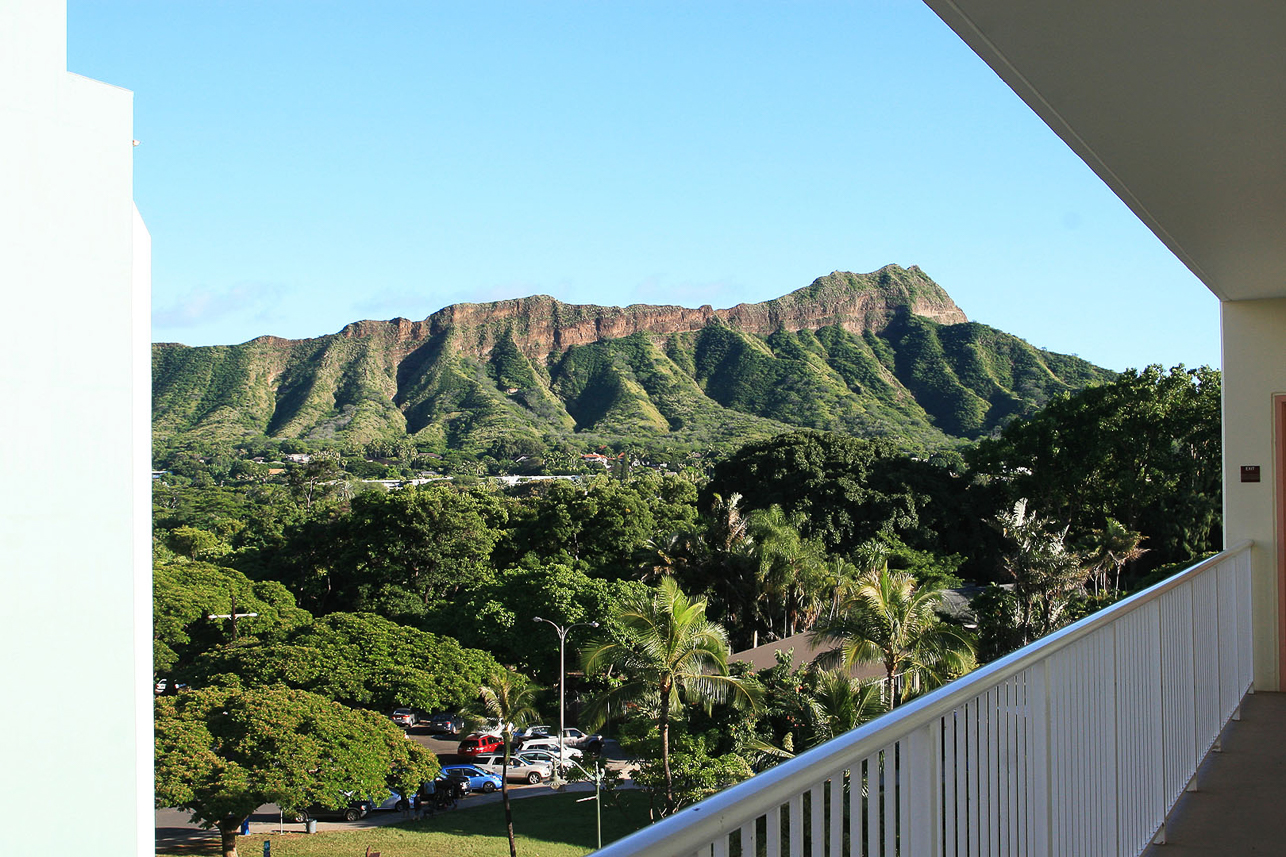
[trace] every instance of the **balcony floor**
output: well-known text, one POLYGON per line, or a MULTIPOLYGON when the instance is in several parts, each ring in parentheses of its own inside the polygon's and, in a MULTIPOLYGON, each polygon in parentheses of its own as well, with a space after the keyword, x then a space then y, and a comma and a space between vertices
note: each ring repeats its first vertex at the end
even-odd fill
POLYGON ((1241 720, 1230 723, 1224 733, 1223 752, 1210 754, 1198 775, 1198 791, 1184 794, 1169 817, 1166 845, 1149 847, 1144 857, 1193 857, 1264 854, 1281 855, 1286 853, 1286 693, 1256 693, 1245 698, 1241 720))

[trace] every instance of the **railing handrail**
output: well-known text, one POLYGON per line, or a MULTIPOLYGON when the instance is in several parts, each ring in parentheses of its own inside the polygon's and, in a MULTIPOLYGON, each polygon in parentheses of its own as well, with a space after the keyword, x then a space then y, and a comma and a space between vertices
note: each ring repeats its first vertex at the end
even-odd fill
POLYGON ((1144 590, 1107 607, 848 732, 609 845, 595 853, 603 857, 636 853, 635 837, 645 836, 651 849, 661 848, 659 853, 679 855, 693 853, 703 845, 739 827, 746 816, 745 802, 752 801, 759 811, 783 803, 831 775, 888 746, 896 737, 910 733, 953 711, 987 689, 1024 670, 1194 578, 1218 564, 1249 549, 1254 542, 1247 540, 1220 552, 1144 590), (741 805, 735 816, 729 812, 741 805))

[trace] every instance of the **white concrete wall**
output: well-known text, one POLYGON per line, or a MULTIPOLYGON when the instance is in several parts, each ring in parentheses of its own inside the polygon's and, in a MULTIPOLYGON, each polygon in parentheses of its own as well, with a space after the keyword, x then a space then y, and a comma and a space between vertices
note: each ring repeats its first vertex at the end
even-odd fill
POLYGON ((1252 554, 1252 620, 1254 628, 1255 686, 1261 690, 1282 690, 1278 635, 1278 588, 1275 486, 1277 482, 1274 437, 1273 396, 1286 393, 1286 298, 1222 303, 1224 478, 1225 545, 1232 545, 1247 538, 1256 541, 1252 554), (1260 483, 1240 482, 1241 465, 1260 465, 1260 483))
POLYGON ((6 489, 0 493, 0 570, 5 585, 0 636, 0 802, 13 816, 0 835, 5 852, 17 854, 151 854, 150 545, 147 493, 149 414, 148 236, 132 204, 132 93, 65 72, 65 5, 59 0, 3 0, 0 4, 0 292, 5 330, 0 340, 0 436, 6 489))

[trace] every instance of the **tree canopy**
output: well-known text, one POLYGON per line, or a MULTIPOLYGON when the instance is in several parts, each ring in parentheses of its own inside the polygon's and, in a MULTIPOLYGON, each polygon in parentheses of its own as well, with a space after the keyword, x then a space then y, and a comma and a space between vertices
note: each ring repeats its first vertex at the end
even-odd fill
POLYGON ((156 806, 189 809, 196 821, 220 829, 225 857, 236 855, 235 838, 240 825, 260 804, 275 803, 290 811, 317 804, 337 808, 352 800, 384 795, 390 786, 409 794, 440 769, 434 755, 406 737, 386 718, 368 711, 350 709, 314 694, 276 686, 256 688, 211 687, 157 699, 155 713, 156 772, 155 781, 156 806))
POLYGON ((959 456, 940 452, 920 460, 886 442, 812 431, 797 431, 750 444, 715 466, 710 482, 701 492, 702 508, 713 508, 716 498, 740 494, 745 509, 765 509, 779 504, 788 515, 802 520, 802 535, 820 540, 829 551, 847 556, 876 537, 895 537, 911 548, 961 555, 971 560, 970 571, 981 575, 999 553, 999 539, 985 524, 995 510, 994 490, 972 483, 961 471, 959 456))
POLYGON ((478 685, 500 668, 493 656, 482 650, 464 648, 453 638, 432 634, 371 614, 334 613, 293 629, 281 642, 218 647, 207 652, 195 663, 193 676, 201 682, 236 682, 248 685, 271 685, 277 683, 308 691, 348 705, 384 711, 403 705, 430 711, 461 708, 476 697, 478 685))
POLYGON ((1032 417, 1011 423, 999 438, 984 440, 967 455, 973 470, 989 476, 1008 493, 1009 505, 1025 497, 1039 516, 1070 526, 1070 538, 1074 541, 1106 528, 1110 519, 1145 538, 1148 553, 1139 560, 1139 572, 1163 564, 1186 560, 1221 546, 1221 464, 1220 373, 1207 367, 1191 370, 1178 366, 1166 371, 1156 364, 1141 370, 1128 370, 1111 382, 1055 399, 1032 417))
POLYGON ((154 667, 158 674, 165 674, 188 665, 200 652, 231 639, 226 621, 205 619, 209 614, 229 614, 234 598, 238 612, 257 613, 256 617, 239 621, 239 634, 263 640, 280 640, 291 630, 312 620, 308 612, 297 607, 293 596, 281 583, 274 581, 252 581, 236 570, 201 562, 156 563, 153 570, 153 599, 154 667))

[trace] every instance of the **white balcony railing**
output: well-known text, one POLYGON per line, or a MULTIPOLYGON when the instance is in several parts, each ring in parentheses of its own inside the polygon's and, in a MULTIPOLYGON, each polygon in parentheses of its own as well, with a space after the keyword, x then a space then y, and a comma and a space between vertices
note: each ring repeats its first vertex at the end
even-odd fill
POLYGON ((1168 812, 1185 789, 1251 686, 1249 541, 1216 556, 873 721, 600 850, 600 857, 705 857, 978 857, 997 854, 1029 857, 1135 857, 1161 832, 1168 812))

